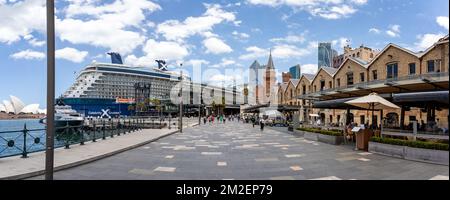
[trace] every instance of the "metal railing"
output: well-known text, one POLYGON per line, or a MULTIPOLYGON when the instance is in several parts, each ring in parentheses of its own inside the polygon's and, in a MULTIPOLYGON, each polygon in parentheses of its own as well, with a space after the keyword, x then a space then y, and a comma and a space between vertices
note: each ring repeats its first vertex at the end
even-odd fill
MULTIPOLYGON (((57 127, 55 129, 55 148, 62 148, 69 149, 71 145, 79 144, 83 145, 87 142, 96 142, 99 140, 105 140, 108 138, 112 138, 138 131, 144 128, 147 122, 143 119, 131 119, 100 120, 94 121, 94 120, 90 123, 79 126, 69 126, 69 125, 57 127)), ((17 156, 21 155, 22 158, 27 158, 28 154, 43 151, 45 151, 45 129, 27 129, 27 125, 25 124, 22 130, 0 132, 0 158, 17 156)))

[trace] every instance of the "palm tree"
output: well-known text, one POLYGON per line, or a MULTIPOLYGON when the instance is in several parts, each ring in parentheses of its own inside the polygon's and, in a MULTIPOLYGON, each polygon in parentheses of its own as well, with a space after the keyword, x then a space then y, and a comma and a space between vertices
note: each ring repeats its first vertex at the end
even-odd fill
POLYGON ((128 112, 129 110, 132 114, 132 111, 135 111, 135 106, 131 105, 128 106, 128 112))
POLYGON ((159 99, 153 98, 155 99, 151 99, 150 102, 152 104, 155 106, 157 111, 161 114, 162 110, 162 108, 161 101, 159 99))

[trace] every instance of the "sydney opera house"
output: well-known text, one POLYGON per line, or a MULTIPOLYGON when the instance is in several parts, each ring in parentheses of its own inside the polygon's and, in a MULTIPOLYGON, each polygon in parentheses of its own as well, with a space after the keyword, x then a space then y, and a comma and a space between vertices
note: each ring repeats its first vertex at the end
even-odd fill
POLYGON ((22 100, 16 97, 11 95, 10 97, 10 101, 6 100, 3 100, 0 104, 0 113, 13 114, 13 115, 26 114, 45 114, 45 110, 43 110, 39 109, 39 104, 35 104, 25 105, 22 100))

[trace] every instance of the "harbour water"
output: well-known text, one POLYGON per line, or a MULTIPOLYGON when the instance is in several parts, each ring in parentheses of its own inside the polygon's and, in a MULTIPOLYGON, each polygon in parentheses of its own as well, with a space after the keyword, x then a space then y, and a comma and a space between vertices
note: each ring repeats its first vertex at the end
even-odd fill
POLYGON ((22 130, 23 128, 26 123, 27 129, 45 129, 45 126, 42 124, 40 124, 38 119, 28 119, 30 120, 24 119, 26 120, 0 120, 0 132, 5 131, 11 131, 22 130))
POLYGON ((26 138, 26 148, 27 152, 32 152, 41 151, 45 149, 45 125, 39 123, 39 120, 33 119, 28 120, 0 120, 0 154, 0 158, 10 156, 19 155, 23 152, 24 142, 24 135, 23 131, 25 124, 28 131, 29 130, 39 130, 37 131, 31 131, 27 133, 26 138), (8 132, 6 133, 1 133, 2 132, 8 132))

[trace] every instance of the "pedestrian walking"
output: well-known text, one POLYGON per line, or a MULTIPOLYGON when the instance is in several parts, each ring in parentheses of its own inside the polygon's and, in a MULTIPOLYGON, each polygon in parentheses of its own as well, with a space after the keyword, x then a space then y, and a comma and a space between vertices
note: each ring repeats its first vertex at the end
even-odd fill
POLYGON ((261 118, 260 123, 261 131, 265 130, 264 129, 265 123, 264 125, 264 120, 262 119, 261 118))

